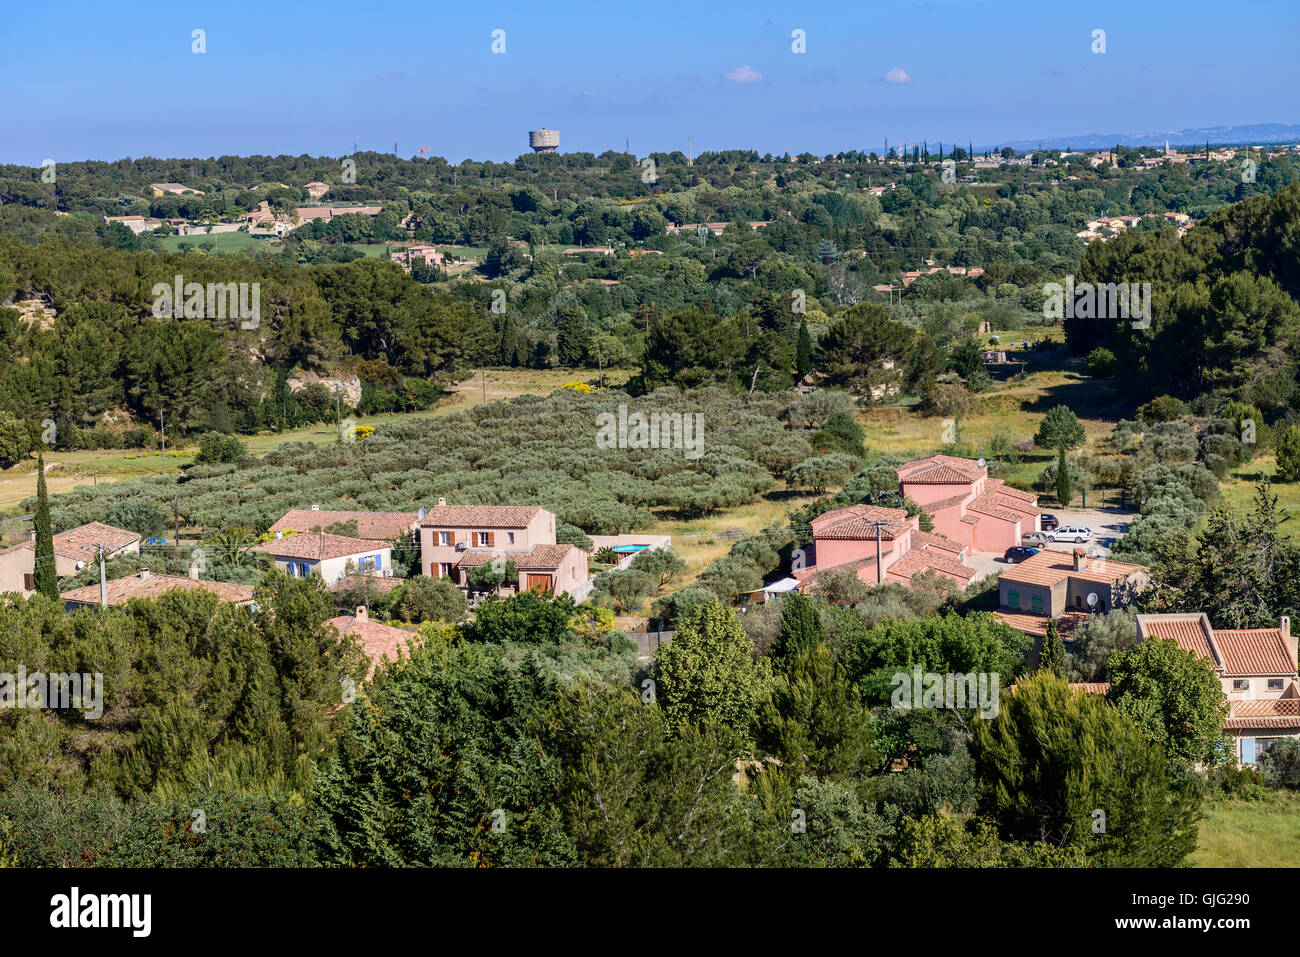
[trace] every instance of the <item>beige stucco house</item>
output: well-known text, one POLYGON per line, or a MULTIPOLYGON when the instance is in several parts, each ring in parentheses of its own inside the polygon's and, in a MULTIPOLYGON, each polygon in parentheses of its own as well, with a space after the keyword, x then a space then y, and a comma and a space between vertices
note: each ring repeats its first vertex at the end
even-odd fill
MULTIPOLYGON (((97 548, 102 544, 106 560, 124 554, 140 554, 141 534, 97 522, 93 522, 53 535, 56 574, 60 577, 75 574, 87 565, 97 560, 97 548)), ((0 551, 0 593, 17 592, 28 598, 34 593, 35 535, 33 530, 30 539, 0 551)))
POLYGON ((361 539, 338 535, 308 532, 287 536, 254 546, 254 550, 263 552, 270 556, 277 567, 291 577, 321 576, 327 585, 332 586, 351 573, 374 574, 381 577, 391 575, 392 563, 390 542, 385 541, 361 539))

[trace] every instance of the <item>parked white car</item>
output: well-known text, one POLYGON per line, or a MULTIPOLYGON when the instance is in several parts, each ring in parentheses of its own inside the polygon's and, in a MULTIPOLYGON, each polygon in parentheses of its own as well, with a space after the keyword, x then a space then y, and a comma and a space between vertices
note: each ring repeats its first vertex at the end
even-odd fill
POLYGON ((1051 540, 1051 532, 1044 532, 1035 531, 1022 534, 1021 544, 1025 546, 1039 547, 1051 540))
POLYGON ((1069 542, 1080 543, 1091 540, 1093 534, 1091 528, 1079 526, 1062 526, 1049 533, 1053 542, 1069 542))

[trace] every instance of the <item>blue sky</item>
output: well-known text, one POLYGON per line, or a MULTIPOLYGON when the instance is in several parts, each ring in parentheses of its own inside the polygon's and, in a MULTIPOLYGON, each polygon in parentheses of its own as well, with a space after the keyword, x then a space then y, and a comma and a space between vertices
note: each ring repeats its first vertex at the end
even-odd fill
POLYGON ((921 140, 984 144, 1053 136, 1300 121, 1296 92, 1300 85, 1300 2, 1104 2, 929 0, 925 2, 717 3, 667 0, 539 3, 181 2, 7 4, 4 57, 0 57, 0 161, 22 163, 147 156, 304 153, 337 156, 358 147, 411 155, 420 146, 451 159, 510 159, 527 150, 527 129, 545 126, 562 131, 561 150, 669 150, 734 148, 821 153, 921 140), (1106 30, 1106 53, 1091 53, 1093 29, 1106 30), (490 52, 495 29, 505 30, 505 54, 490 52), (790 50, 795 28, 806 34, 806 54, 790 50), (206 53, 192 53, 194 29, 206 32, 206 53))

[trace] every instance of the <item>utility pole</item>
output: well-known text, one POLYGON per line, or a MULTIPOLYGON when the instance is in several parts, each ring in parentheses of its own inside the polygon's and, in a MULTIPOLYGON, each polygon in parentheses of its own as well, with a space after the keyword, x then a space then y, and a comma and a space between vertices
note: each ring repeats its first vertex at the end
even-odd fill
POLYGON ((162 453, 163 476, 166 477, 166 458, 165 435, 165 424, 162 410, 160 413, 160 434, 162 453))
POLYGON ((179 537, 179 515, 178 508, 179 498, 178 494, 175 494, 173 504, 174 516, 175 539, 178 543, 179 537))
POLYGON ((866 524, 874 526, 876 531, 876 553, 877 585, 883 584, 883 574, 881 550, 882 530, 883 527, 892 527, 897 523, 882 521, 868 521, 866 524))
POLYGON ((106 580, 106 573, 104 559, 105 545, 102 543, 97 543, 96 547, 98 556, 100 577, 100 606, 103 608, 108 608, 106 580))
POLYGON ((481 370, 482 398, 482 403, 486 405, 486 381, 485 370, 481 370))

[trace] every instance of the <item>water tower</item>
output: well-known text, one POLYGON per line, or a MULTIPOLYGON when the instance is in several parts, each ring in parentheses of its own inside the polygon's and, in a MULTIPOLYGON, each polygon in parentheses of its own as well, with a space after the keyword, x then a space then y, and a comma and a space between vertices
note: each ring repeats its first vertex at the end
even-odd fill
POLYGON ((559 132, 544 128, 528 132, 530 146, 535 153, 552 153, 557 151, 559 146, 559 132))

